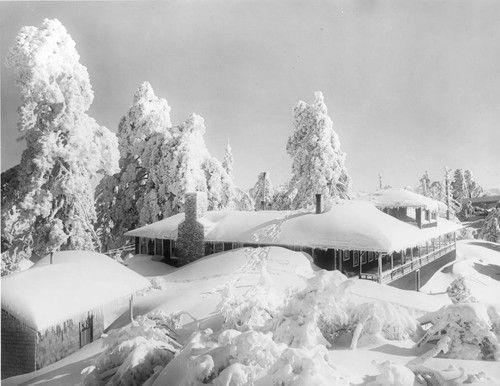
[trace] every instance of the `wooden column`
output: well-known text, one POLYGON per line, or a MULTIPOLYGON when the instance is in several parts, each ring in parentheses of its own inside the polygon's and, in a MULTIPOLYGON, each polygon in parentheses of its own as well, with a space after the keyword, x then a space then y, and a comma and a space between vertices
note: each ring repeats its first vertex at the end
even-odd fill
POLYGON ((391 271, 392 271, 394 267, 393 256, 392 252, 390 255, 390 261, 391 265, 390 263, 391 271))
POLYGON ((133 295, 130 295, 129 302, 129 314, 130 320, 132 323, 133 319, 133 295))
POLYGON ((361 251, 358 251, 359 261, 359 273, 361 277, 362 271, 362 256, 361 251))
POLYGON ((378 269, 379 283, 382 283, 382 263, 383 255, 380 253, 378 253, 378 269))

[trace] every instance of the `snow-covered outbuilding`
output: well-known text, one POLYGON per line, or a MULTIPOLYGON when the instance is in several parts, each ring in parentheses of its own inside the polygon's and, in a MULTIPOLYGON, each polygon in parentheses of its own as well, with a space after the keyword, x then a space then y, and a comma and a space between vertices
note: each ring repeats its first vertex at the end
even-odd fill
POLYGON ((150 286, 148 280, 110 258, 99 253, 84 251, 64 251, 45 257, 28 270, 2 277, 1 284, 1 374, 3 378, 34 371, 55 362, 76 351, 85 345, 100 337, 104 329, 103 313, 108 306, 150 286))
POLYGON ((455 259, 455 232, 461 226, 441 218, 433 227, 420 228, 383 212, 370 202, 350 200, 339 200, 317 205, 316 211, 303 210, 295 211, 258 211, 254 212, 232 211, 206 211, 206 199, 203 193, 188 193, 186 197, 185 212, 128 232, 124 235, 135 237, 136 253, 164 256, 169 264, 182 265, 206 255, 242 247, 280 246, 297 251, 303 251, 311 255, 318 266, 329 270, 338 269, 346 274, 406 288, 419 288, 427 279, 427 270, 436 270, 436 264, 444 264, 455 259))

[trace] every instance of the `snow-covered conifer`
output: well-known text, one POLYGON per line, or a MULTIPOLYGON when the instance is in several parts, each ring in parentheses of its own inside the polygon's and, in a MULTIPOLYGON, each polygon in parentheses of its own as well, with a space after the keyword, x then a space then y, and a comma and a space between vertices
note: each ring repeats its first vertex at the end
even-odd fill
MULTIPOLYGON (((107 248, 112 248, 124 243, 123 235, 127 230, 160 220, 183 211, 184 205, 185 193, 191 191, 207 192, 209 210, 218 210, 228 208, 240 208, 239 196, 245 203, 245 197, 241 196, 230 175, 222 163, 210 155, 204 140, 205 129, 204 120, 200 115, 191 114, 185 122, 173 127, 170 118, 170 108, 166 100, 156 96, 150 84, 145 81, 135 93, 133 103, 120 123, 118 136, 121 156, 119 174, 102 180, 96 190, 99 215, 99 232, 107 248)), ((250 206, 243 203, 244 208, 250 206)))
POLYGON ((117 174, 102 179, 96 189, 96 204, 98 216, 97 229, 105 249, 119 247, 125 242, 123 235, 126 231, 134 228, 140 224, 139 217, 149 220, 158 218, 158 203, 151 200, 156 193, 150 193, 155 187, 150 178, 150 165, 155 165, 162 157, 162 146, 171 140, 171 131, 170 107, 165 99, 157 98, 149 82, 143 82, 134 94, 133 103, 120 122, 118 129, 120 156, 120 170, 117 174))
POLYGON ((224 158, 222 164, 227 174, 232 178, 233 176, 233 160, 232 149, 228 140, 225 150, 224 158))
POLYGON ((273 185, 268 172, 262 172, 258 174, 258 179, 255 185, 251 191, 251 195, 255 203, 255 209, 259 210, 263 209, 262 204, 264 202, 264 209, 268 209, 272 205, 272 201, 274 196, 274 190, 273 185))
POLYGON ((436 200, 441 201, 445 200, 445 197, 444 197, 442 185, 440 181, 433 181, 430 185, 428 190, 429 196, 430 197, 436 200))
POLYGON ((292 205, 296 208, 304 207, 313 204, 315 195, 320 192, 325 198, 332 197, 349 198, 351 185, 351 179, 344 164, 345 154, 340 149, 340 142, 337 134, 333 129, 333 123, 328 114, 322 92, 315 92, 315 102, 310 106, 301 100, 294 108, 294 132, 288 140, 287 151, 292 159, 292 174, 291 187, 298 189, 292 205))
POLYGON ((483 192, 483 188, 475 181, 472 172, 467 169, 464 171, 464 175, 467 186, 469 197, 472 198, 479 197, 483 192))
POLYGON ((425 172, 421 178, 420 179, 420 184, 418 189, 418 193, 424 196, 429 196, 429 191, 431 183, 431 181, 430 179, 427 171, 425 171, 425 172))
POLYGON ((459 204, 463 198, 469 198, 469 194, 466 177, 465 176, 465 171, 462 169, 455 169, 452 184, 451 182, 452 190, 452 196, 459 204))
POLYGON ((477 302, 477 301, 472 294, 469 287, 466 283, 466 278, 460 274, 458 277, 451 282, 446 291, 452 303, 473 303, 477 302))
POLYGON ((21 161, 8 184, 13 184, 16 188, 5 187, 8 196, 2 198, 2 218, 6 219, 15 212, 17 225, 11 224, 17 230, 8 235, 2 226, 2 238, 14 240, 18 250, 28 251, 31 247, 35 256, 42 256, 53 250, 64 249, 96 249, 99 241, 93 227, 96 216, 92 188, 90 180, 99 173, 106 174, 116 173, 118 166, 117 136, 87 115, 93 96, 87 69, 78 62, 80 58, 75 48, 75 43, 59 21, 45 19, 40 27, 23 27, 17 37, 7 56, 7 65, 13 68, 21 94, 19 130, 23 133, 27 148, 23 153, 21 161))
POLYGON ((491 211, 486 218, 483 224, 479 233, 478 237, 485 240, 497 243, 500 243, 500 208, 496 208, 491 211))

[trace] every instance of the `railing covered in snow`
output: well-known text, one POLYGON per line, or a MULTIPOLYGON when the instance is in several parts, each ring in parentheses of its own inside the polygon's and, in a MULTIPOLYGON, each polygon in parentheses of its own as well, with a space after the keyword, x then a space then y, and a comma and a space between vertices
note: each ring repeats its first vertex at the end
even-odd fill
POLYGON ((455 243, 452 243, 418 258, 412 260, 391 270, 383 272, 381 282, 382 284, 386 284, 391 282, 411 272, 415 271, 437 259, 456 249, 455 243))

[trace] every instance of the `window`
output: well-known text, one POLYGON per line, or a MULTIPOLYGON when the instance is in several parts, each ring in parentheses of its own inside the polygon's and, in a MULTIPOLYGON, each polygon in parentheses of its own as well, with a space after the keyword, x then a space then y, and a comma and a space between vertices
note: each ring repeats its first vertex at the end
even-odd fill
POLYGON ((177 244, 176 242, 172 240, 171 243, 172 253, 171 257, 178 257, 178 249, 177 244))
POLYGON ((362 260, 362 264, 366 264, 367 262, 367 252, 362 252, 361 255, 362 260))
POLYGON ((359 253, 358 251, 354 251, 353 256, 353 267, 355 267, 359 266, 359 253))
POLYGON ((214 242, 214 253, 222 252, 224 249, 224 243, 222 242, 214 242))
POLYGON ((147 239, 145 238, 141 238, 140 241, 140 253, 143 254, 147 254, 147 239))
POLYGON ((164 257, 169 258, 171 257, 171 240, 163 239, 163 249, 164 257))
POLYGON ((81 322, 79 323, 80 337, 80 348, 88 344, 93 342, 93 315, 89 315, 86 321, 81 322))
POLYGON ((339 251, 343 259, 343 261, 348 261, 350 258, 349 251, 346 251, 343 250, 339 251))
POLYGON ((374 260, 374 252, 368 252, 368 261, 371 262, 374 260))
POLYGON ((161 239, 156 239, 155 242, 155 255, 162 256, 163 256, 163 244, 161 239))
POLYGON ((147 254, 150 255, 154 255, 155 253, 155 244, 154 239, 148 239, 147 244, 147 254))

